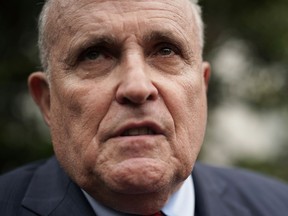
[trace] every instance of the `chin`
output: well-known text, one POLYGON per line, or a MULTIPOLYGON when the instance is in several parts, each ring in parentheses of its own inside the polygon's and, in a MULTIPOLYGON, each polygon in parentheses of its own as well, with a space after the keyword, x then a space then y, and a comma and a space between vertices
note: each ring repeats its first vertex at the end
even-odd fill
POLYGON ((106 173, 104 177, 104 181, 110 185, 111 189, 118 193, 133 194, 153 193, 158 191, 170 185, 174 177, 172 170, 167 163, 159 160, 148 158, 132 158, 134 159, 129 159, 111 167, 109 172, 106 173))

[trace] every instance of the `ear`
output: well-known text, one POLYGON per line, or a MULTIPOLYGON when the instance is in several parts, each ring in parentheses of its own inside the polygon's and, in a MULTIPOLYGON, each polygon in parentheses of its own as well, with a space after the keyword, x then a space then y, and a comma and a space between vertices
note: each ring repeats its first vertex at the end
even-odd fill
POLYGON ((50 91, 48 82, 46 74, 43 72, 34 72, 29 76, 28 81, 28 85, 30 93, 32 96, 36 104, 38 105, 46 123, 50 126, 50 91))
POLYGON ((211 73, 211 67, 209 63, 207 62, 203 62, 202 65, 202 72, 206 88, 206 92, 208 91, 208 87, 211 73))

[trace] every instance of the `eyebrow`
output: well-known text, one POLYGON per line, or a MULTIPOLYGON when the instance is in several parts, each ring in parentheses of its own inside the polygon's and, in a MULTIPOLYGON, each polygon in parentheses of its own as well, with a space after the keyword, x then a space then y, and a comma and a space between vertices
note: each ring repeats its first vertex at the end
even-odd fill
POLYGON ((161 40, 172 40, 170 39, 175 37, 173 36, 172 36, 171 32, 165 31, 153 31, 151 32, 150 32, 145 35, 144 34, 143 41, 146 42, 161 40))

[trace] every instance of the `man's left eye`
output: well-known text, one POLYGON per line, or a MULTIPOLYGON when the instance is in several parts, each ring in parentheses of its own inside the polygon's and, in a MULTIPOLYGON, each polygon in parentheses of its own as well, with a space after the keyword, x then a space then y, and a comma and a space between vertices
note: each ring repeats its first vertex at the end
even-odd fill
POLYGON ((158 53, 161 55, 165 56, 169 56, 174 54, 174 52, 172 48, 168 47, 163 47, 165 48, 161 48, 158 53))
POLYGON ((85 54, 84 58, 86 59, 84 60, 95 60, 101 56, 101 52, 99 51, 93 50, 91 51, 90 51, 86 53, 85 54))
POLYGON ((178 50, 175 46, 168 44, 161 44, 158 48, 156 53, 154 54, 157 55, 165 57, 169 57, 175 55, 176 55, 180 52, 178 50))

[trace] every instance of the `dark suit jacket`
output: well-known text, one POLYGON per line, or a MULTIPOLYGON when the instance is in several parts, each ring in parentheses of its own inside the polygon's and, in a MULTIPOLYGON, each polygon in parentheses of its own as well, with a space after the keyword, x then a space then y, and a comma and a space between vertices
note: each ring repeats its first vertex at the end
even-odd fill
MULTIPOLYGON (((278 182, 249 172, 230 169, 215 168, 204 165, 197 164, 194 169, 192 174, 195 185, 196 201, 196 216, 288 216, 288 186, 278 182)), ((43 216, 96 216, 78 186, 74 184, 59 166, 54 157, 47 161, 31 164, 11 172, 0 177, 0 216, 34 216, 38 215, 43 216)))

